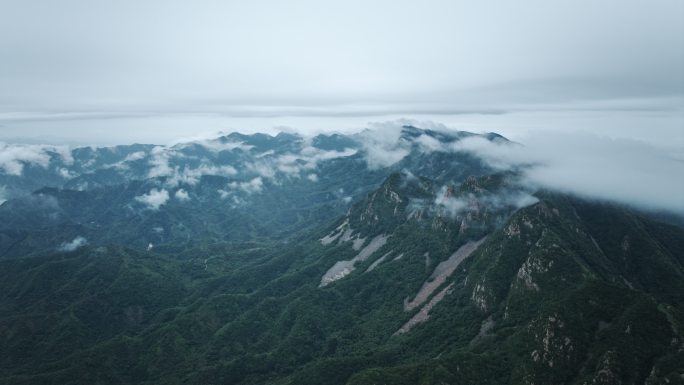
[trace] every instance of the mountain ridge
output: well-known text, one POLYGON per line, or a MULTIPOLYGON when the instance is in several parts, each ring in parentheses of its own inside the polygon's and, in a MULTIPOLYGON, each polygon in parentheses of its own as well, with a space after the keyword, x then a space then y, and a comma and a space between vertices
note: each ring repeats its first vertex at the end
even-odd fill
MULTIPOLYGON (((375 168, 363 157, 364 146, 343 155, 347 137, 321 137, 327 149, 303 150, 293 158, 290 149, 301 144, 297 136, 256 136, 251 143, 234 146, 233 138, 219 141, 228 160, 252 144, 253 162, 266 152, 281 173, 253 183, 255 170, 231 164, 237 174, 203 175, 168 184, 178 176, 173 161, 152 163, 145 171, 166 169, 170 174, 110 185, 104 184, 79 191, 48 187, 0 205, 0 338, 0 384, 96 383, 367 384, 551 383, 578 384, 679 383, 684 377, 684 229, 624 205, 595 201, 527 186, 522 171, 498 171, 469 152, 424 151, 425 146, 447 146, 461 139, 415 128, 405 129, 394 144, 403 157, 387 167, 375 168), (279 148, 262 146, 280 140, 279 148)), ((191 157, 189 170, 198 169, 203 161, 191 157)))

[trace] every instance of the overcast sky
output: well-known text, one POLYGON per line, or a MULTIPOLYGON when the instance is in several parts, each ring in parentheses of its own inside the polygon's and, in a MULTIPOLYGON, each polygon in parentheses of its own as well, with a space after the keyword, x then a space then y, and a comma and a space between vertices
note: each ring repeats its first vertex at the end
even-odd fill
POLYGON ((515 139, 532 130, 582 130, 612 137, 626 137, 672 147, 684 147, 684 0, 655 0, 395 1, 266 1, 0 0, 0 140, 112 144, 136 141, 163 143, 218 131, 275 131, 285 126, 309 132, 331 130, 359 130, 370 122, 403 118, 438 121, 457 129, 501 132, 515 139))

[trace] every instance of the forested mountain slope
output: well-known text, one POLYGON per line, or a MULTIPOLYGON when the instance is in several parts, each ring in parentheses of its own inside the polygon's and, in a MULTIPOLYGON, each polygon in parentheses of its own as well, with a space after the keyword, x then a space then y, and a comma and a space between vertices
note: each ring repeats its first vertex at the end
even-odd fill
MULTIPOLYGON (((521 170, 498 171, 470 154, 424 151, 419 143, 424 135, 447 145, 460 139, 407 127, 402 134, 408 150, 400 161, 381 168, 371 167, 361 153, 337 157, 316 165, 317 179, 262 179, 261 191, 244 196, 251 211, 228 208, 216 194, 218 188, 252 179, 204 174, 194 185, 180 185, 191 197, 188 208, 170 199, 156 209, 135 209, 136 196, 155 187, 175 194, 162 176, 85 189, 46 188, 1 205, 4 253, 0 263, 0 383, 6 384, 159 384, 649 384, 684 383, 684 229, 627 206, 583 199, 526 185, 521 170), (88 240, 73 247, 55 246, 81 235, 88 240), (33 203, 37 196, 55 203, 44 207, 33 203), (354 195, 334 195, 340 187, 354 195)), ((319 148, 342 152, 355 138, 336 137, 319 148)), ((487 140, 505 140, 491 135, 487 140)))

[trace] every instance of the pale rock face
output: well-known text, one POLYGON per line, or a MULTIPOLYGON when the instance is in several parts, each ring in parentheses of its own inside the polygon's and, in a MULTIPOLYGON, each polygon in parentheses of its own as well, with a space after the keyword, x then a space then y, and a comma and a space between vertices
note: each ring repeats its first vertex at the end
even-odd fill
POLYGON ((427 300, 433 292, 445 282, 456 270, 460 264, 476 250, 484 241, 486 237, 476 241, 471 241, 462 246, 453 253, 447 260, 440 263, 436 266, 428 281, 424 282, 421 288, 412 301, 405 300, 404 305, 404 310, 409 311, 419 306, 427 300))
POLYGON ((426 305, 422 307, 418 313, 417 313, 398 330, 393 335, 401 334, 405 333, 409 331, 415 326, 420 323, 427 321, 429 317, 429 313, 432 308, 438 303, 448 294, 452 293, 454 283, 451 283, 432 298, 426 305))
POLYGON ((418 221, 422 221, 424 216, 425 216, 425 210, 421 208, 419 208, 411 211, 407 217, 407 219, 414 219, 418 221))
POLYGON ((619 375, 619 368, 617 368, 617 352, 610 350, 603 355, 599 361, 598 368, 599 368, 597 372, 592 380, 591 384, 619 384, 621 383, 619 375))
POLYGON ((327 235, 320 239, 321 244, 326 245, 328 245, 335 241, 343 233, 339 232, 331 232, 333 233, 327 235))
POLYGON ((533 282, 531 274, 532 270, 531 266, 529 264, 529 258, 520 268, 517 273, 517 278, 522 281, 525 287, 533 289, 536 291, 540 291, 538 285, 534 282, 533 282))
POLYGON ((358 238, 353 240, 352 243, 352 247, 355 251, 359 251, 362 247, 364 244, 366 240, 366 238, 360 238, 360 237, 358 238))
POLYGON ((350 227, 348 228, 347 228, 341 236, 340 236, 338 244, 341 244, 348 241, 352 239, 353 234, 354 230, 350 227))
POLYGON ((504 233, 510 238, 514 236, 519 236, 520 234, 520 229, 519 225, 515 222, 512 222, 511 224, 504 229, 504 233))
POLYGON ((364 211, 360 216, 360 220, 363 222, 373 216, 374 212, 374 207, 373 207, 375 200, 377 196, 377 192, 372 194, 370 201, 364 211))
POLYGON ((372 239, 369 244, 364 247, 355 257, 350 260, 340 261, 336 262, 322 277, 319 287, 323 287, 335 281, 343 278, 355 270, 355 263, 368 259, 371 255, 384 246, 390 236, 388 235, 379 235, 372 239))
MULTIPOLYGON (((369 272, 373 270, 380 264, 385 261, 387 257, 389 257, 392 253, 394 251, 390 251, 385 254, 372 263, 365 272, 369 272)), ((401 257, 404 254, 400 254, 401 257)), ((395 260, 397 259, 396 257, 395 260)))
POLYGON ((488 305, 486 295, 486 289, 483 282, 480 284, 476 284, 472 293, 471 298, 477 307, 485 313, 488 309, 488 305))
MULTIPOLYGON (((402 201, 403 202, 399 195, 394 191, 390 190, 386 190, 386 194, 388 194, 391 201, 395 203, 395 208, 394 206, 393 215, 396 216, 399 212, 399 205, 402 201)), ((378 219, 376 214, 376 216, 376 222, 378 219)))
POLYGON ((345 221, 329 234, 320 239, 321 244, 326 246, 331 244, 336 241, 338 245, 340 245, 346 242, 352 241, 352 248, 357 251, 361 249, 365 242, 366 238, 364 237, 362 238, 360 234, 354 234, 354 229, 349 226, 349 221, 348 217, 345 221))
MULTIPOLYGON (((343 236, 348 231, 352 231, 349 227, 349 221, 347 218, 344 222, 333 231, 331 233, 320 239, 320 242, 324 245, 329 245, 341 236, 343 236)), ((351 236, 351 233, 348 235, 351 236)))
POLYGON ((328 270, 321 280, 320 287, 324 286, 335 281, 343 278, 352 272, 354 268, 352 261, 339 261, 328 270))
POLYGON ((540 290, 539 286, 533 280, 533 274, 542 274, 548 272, 553 265, 553 261, 549 261, 548 264, 544 264, 540 258, 534 256, 530 256, 523 264, 520 268, 517 273, 517 277, 522 283, 526 288, 538 291, 540 290))
MULTIPOLYGON (((378 191, 372 194, 369 202, 359 219, 363 222, 370 223, 379 221, 379 217, 375 210, 375 202, 378 197, 378 191)), ((403 202, 401 198, 398 193, 392 190, 387 187, 385 187, 383 194, 389 198, 389 200, 395 203, 395 206, 393 212, 395 216, 399 214, 399 204, 403 202)))
POLYGON ((539 351, 535 350, 531 353, 531 358, 532 358, 534 362, 538 362, 540 359, 539 351))
POLYGON ((540 319, 529 326, 530 328, 534 327, 542 329, 534 334, 534 338, 539 347, 531 353, 531 357, 534 362, 540 362, 551 368, 560 361, 569 361, 575 348, 571 339, 567 336, 563 335, 565 323, 559 318, 557 313, 546 318, 540 319))

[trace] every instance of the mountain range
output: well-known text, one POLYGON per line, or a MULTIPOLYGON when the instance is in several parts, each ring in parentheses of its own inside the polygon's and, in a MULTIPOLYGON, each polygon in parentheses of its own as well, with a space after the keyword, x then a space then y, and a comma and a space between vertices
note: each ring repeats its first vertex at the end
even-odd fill
POLYGON ((532 185, 524 177, 529 165, 503 168, 460 144, 474 140, 504 147, 525 146, 493 133, 448 132, 405 126, 395 130, 367 130, 353 135, 239 134, 166 146, 139 144, 106 148, 5 145, 0 150, 0 268, 0 384, 684 384, 684 223, 678 214, 656 213, 608 201, 590 199, 532 185))

